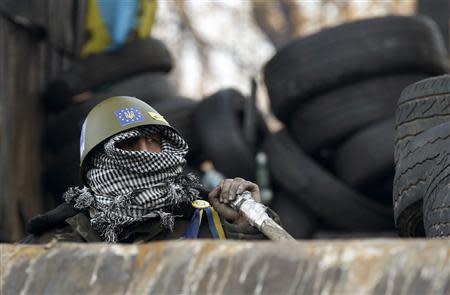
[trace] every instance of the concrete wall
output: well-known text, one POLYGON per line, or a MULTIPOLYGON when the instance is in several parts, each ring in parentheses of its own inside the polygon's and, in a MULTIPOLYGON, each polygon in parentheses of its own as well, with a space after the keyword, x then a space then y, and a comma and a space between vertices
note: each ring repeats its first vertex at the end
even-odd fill
POLYGON ((0 286, 4 294, 289 294, 450 294, 450 240, 380 240, 354 241, 315 241, 286 243, 260 242, 175 241, 167 242, 157 242, 141 245, 76 244, 54 244, 39 246, 27 246, 1 245, 0 286))

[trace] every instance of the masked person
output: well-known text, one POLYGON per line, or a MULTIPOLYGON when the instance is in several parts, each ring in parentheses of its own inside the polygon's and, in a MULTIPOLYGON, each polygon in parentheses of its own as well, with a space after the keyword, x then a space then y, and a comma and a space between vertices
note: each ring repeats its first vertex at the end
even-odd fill
POLYGON ((159 113, 146 103, 134 97, 119 96, 105 100, 94 107, 87 116, 83 125, 80 140, 80 168, 82 180, 85 186, 69 188, 64 195, 64 203, 48 213, 33 218, 28 225, 29 236, 21 242, 26 243, 46 243, 52 241, 94 242, 103 241, 114 243, 121 242, 143 242, 155 240, 186 238, 215 238, 260 239, 264 237, 241 216, 227 205, 247 189, 256 201, 260 201, 259 189, 257 185, 241 178, 225 179, 208 194, 194 175, 183 173, 188 146, 177 130, 172 127, 159 113))

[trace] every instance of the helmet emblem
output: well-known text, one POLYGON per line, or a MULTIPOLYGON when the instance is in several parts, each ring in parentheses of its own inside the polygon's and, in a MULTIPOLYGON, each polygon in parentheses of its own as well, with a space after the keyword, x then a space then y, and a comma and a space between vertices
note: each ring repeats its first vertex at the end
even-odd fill
POLYGON ((151 117, 155 120, 160 121, 167 123, 168 123, 165 118, 161 115, 155 112, 148 112, 148 113, 150 116, 151 117))
POLYGON ((145 119, 138 107, 130 107, 115 111, 115 114, 121 125, 121 126, 125 126, 130 124, 144 121, 145 119))

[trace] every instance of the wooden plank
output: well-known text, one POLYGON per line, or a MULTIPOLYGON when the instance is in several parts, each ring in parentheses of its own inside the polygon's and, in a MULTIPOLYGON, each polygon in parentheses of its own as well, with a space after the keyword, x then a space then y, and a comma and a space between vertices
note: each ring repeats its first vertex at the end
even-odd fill
POLYGON ((39 183, 40 161, 39 157, 40 127, 41 119, 38 102, 39 77, 41 72, 42 59, 39 55, 39 47, 25 34, 3 19, 0 19, 0 70, 1 74, 0 79, 0 120, 2 144, 0 148, 0 161, 2 165, 0 171, 0 230, 7 236, 13 239, 19 238, 23 233, 23 225, 24 219, 40 211, 41 207, 40 200, 39 183))
POLYGON ((70 65, 70 58, 60 52, 69 51, 76 51, 82 42, 78 39, 84 34, 79 32, 83 13, 77 10, 86 2, 75 0, 2 0, 0 20, 0 173, 0 232, 12 240, 20 239, 24 234, 24 227, 27 220, 43 210, 43 199, 40 186, 41 159, 41 124, 43 117, 39 96, 50 79, 70 65), (28 20, 48 29, 48 38, 43 41, 37 39, 24 27, 5 15, 5 11, 29 18, 28 20))
POLYGON ((79 56, 80 50, 85 37, 84 22, 87 0, 2 0, 0 3, 0 12, 4 17, 6 16, 24 26, 28 26, 35 30, 38 28, 44 30, 46 37, 46 42, 57 51, 63 54, 71 56, 79 56))

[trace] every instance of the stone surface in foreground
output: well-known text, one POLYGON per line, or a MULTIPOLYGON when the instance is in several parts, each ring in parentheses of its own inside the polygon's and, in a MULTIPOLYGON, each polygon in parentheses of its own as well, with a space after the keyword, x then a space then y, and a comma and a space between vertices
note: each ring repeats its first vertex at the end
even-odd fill
POLYGON ((60 244, 33 246, 1 244, 1 294, 175 294, 312 294, 450 294, 450 239, 443 240, 376 240, 354 241, 317 241, 286 243, 258 242, 174 241, 135 245, 80 244, 60 244))

